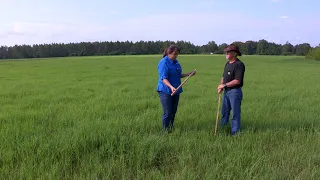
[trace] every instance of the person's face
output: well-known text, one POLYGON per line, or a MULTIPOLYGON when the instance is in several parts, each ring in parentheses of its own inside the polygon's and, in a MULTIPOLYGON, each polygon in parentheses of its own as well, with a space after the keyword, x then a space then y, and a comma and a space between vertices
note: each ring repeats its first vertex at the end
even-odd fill
POLYGON ((226 59, 228 59, 229 60, 234 58, 235 56, 236 58, 236 53, 232 51, 228 51, 230 52, 226 52, 226 59))
POLYGON ((176 60, 178 56, 178 52, 176 51, 172 52, 174 53, 168 54, 168 57, 173 60, 176 60))

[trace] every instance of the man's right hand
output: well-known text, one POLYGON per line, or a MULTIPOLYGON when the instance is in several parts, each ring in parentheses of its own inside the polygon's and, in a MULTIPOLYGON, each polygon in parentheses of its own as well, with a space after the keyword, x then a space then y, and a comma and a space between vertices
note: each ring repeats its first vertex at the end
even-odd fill
POLYGON ((218 89, 218 94, 221 94, 223 90, 224 89, 218 89))

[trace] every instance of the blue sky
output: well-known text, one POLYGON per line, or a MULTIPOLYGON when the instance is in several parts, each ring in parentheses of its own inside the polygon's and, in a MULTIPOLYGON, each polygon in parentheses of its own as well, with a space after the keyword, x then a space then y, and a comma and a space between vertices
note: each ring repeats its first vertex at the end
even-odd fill
POLYGON ((1 4, 0 45, 31 44, 38 44, 58 42, 105 41, 114 41, 165 40, 184 40, 189 41, 197 45, 201 45, 213 40, 218 44, 239 41, 266 39, 273 42, 282 44, 288 41, 294 45, 306 42, 316 47, 320 42, 320 11, 316 11, 320 5, 320 1, 312 0, 208 0, 177 0, 173 1, 165 0, 158 1, 152 0, 121 0, 111 1, 95 0, 91 2, 87 0, 32 0, 28 1, 22 0, 0 0, 1 4))

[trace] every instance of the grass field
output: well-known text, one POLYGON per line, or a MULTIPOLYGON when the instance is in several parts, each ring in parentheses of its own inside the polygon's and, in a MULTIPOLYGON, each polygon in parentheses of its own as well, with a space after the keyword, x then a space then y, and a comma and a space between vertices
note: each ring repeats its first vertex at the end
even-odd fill
POLYGON ((82 57, 10 61, 0 61, 0 179, 184 179, 316 179, 320 177, 320 115, 319 92, 320 62, 306 60, 302 57, 256 56, 244 56, 240 58, 246 65, 245 81, 243 90, 244 96, 242 108, 242 133, 235 137, 231 137, 228 129, 219 130, 217 137, 213 136, 216 114, 218 97, 216 89, 220 79, 226 59, 222 56, 179 56, 179 60, 185 72, 197 69, 197 74, 184 85, 184 92, 181 97, 175 123, 176 130, 170 134, 161 134, 161 115, 162 111, 159 98, 156 92, 157 78, 157 64, 161 56, 82 57))

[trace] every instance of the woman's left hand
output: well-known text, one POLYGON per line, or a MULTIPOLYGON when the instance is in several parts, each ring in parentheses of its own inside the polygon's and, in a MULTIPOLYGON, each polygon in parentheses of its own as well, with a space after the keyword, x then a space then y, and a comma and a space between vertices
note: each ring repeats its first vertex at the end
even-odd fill
MULTIPOLYGON (((189 72, 188 75, 189 75, 193 72, 189 72)), ((192 75, 193 77, 196 73, 195 71, 194 74, 192 75)))

